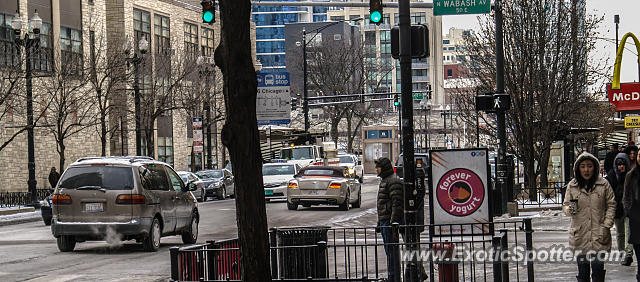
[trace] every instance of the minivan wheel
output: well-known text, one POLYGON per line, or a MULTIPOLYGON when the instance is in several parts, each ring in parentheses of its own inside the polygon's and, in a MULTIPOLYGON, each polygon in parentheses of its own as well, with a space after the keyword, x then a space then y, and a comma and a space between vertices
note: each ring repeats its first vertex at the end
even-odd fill
POLYGON ((222 189, 222 191, 220 195, 218 195, 218 200, 222 200, 226 199, 226 187, 223 186, 222 189))
POLYGON ((57 238, 57 243, 58 249, 62 252, 71 252, 74 250, 76 243, 74 236, 62 235, 57 238))
POLYGON ((160 245, 160 236, 161 238, 160 226, 158 218, 154 218, 151 226, 150 231, 147 237, 143 239, 143 242, 144 250, 154 252, 158 250, 160 245))
POLYGON ((192 244, 196 243, 198 235, 198 223, 199 221, 197 216, 194 212, 192 215, 191 223, 189 226, 189 228, 182 233, 182 240, 184 244, 192 244))

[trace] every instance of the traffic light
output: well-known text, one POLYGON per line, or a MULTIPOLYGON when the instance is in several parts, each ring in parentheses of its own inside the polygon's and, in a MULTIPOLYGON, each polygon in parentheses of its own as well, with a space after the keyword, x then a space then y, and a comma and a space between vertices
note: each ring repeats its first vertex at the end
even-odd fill
POLYGON ((292 97, 291 100, 291 109, 292 111, 297 109, 297 104, 298 98, 296 97, 292 97))
POLYGON ((394 94, 394 98, 393 103, 395 107, 396 105, 396 107, 400 105, 398 94, 394 94))
POLYGON ((370 0, 370 19, 371 23, 373 23, 377 25, 381 24, 383 20, 383 11, 382 0, 370 0))
POLYGON ((215 4, 214 0, 203 0, 201 1, 202 9, 202 17, 203 23, 211 24, 215 23, 215 4))

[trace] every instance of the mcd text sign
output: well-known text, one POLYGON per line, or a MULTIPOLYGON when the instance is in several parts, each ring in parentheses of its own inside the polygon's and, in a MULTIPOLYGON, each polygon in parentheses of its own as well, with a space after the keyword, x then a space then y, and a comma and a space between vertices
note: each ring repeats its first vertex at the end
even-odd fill
POLYGON ((617 51, 616 59, 614 67, 614 72, 612 84, 607 84, 607 90, 609 102, 616 106, 616 111, 625 111, 640 110, 640 83, 620 83, 620 71, 623 51, 627 38, 631 37, 634 41, 639 55, 640 53, 640 42, 634 34, 628 33, 623 36, 617 51))

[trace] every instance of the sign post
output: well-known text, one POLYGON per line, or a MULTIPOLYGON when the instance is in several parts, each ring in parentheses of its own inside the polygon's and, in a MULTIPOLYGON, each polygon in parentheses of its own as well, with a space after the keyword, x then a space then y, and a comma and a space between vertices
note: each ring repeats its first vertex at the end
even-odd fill
POLYGON ((203 143, 202 122, 202 117, 194 117, 193 119, 192 117, 193 137, 193 152, 196 153, 202 153, 203 151, 203 143))
POLYGON ((258 123, 258 125, 277 125, 288 124, 292 121, 290 117, 291 109, 290 80, 288 72, 279 72, 277 73, 258 73, 257 78, 258 82, 256 104, 256 112, 258 123))

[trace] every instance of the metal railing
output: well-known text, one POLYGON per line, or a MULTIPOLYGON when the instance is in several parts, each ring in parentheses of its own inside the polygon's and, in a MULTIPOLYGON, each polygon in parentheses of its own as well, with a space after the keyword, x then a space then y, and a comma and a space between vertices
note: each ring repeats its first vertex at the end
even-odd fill
MULTIPOLYGON (((272 280, 277 281, 380 281, 387 277, 388 266, 386 250, 398 259, 392 261, 399 273, 395 281, 414 281, 406 275, 428 274, 431 281, 518 281, 523 280, 534 281, 533 262, 509 264, 509 260, 480 259, 474 255, 468 257, 467 253, 498 251, 519 246, 527 250, 533 249, 531 219, 525 219, 520 221, 485 223, 413 226, 358 227, 348 228, 306 227, 270 230, 270 260, 272 280), (398 240, 384 243, 380 231, 385 228, 398 240), (420 238, 419 243, 409 239, 413 231, 413 238, 420 238), (430 239, 429 230, 433 235, 430 239)), ((209 241, 205 244, 183 247, 170 248, 172 281, 240 281, 239 247, 237 239, 223 241, 209 241)))
MULTIPOLYGON (((28 192, 0 192, 0 207, 14 207, 31 205, 31 194, 28 192)), ((51 193, 51 189, 37 189, 36 192, 38 201, 43 199, 47 197, 51 193)))
POLYGON ((523 208, 528 207, 557 207, 561 206, 564 199, 564 193, 566 188, 566 184, 562 182, 549 182, 546 187, 526 187, 519 185, 514 186, 514 199, 518 204, 518 206, 523 208))

